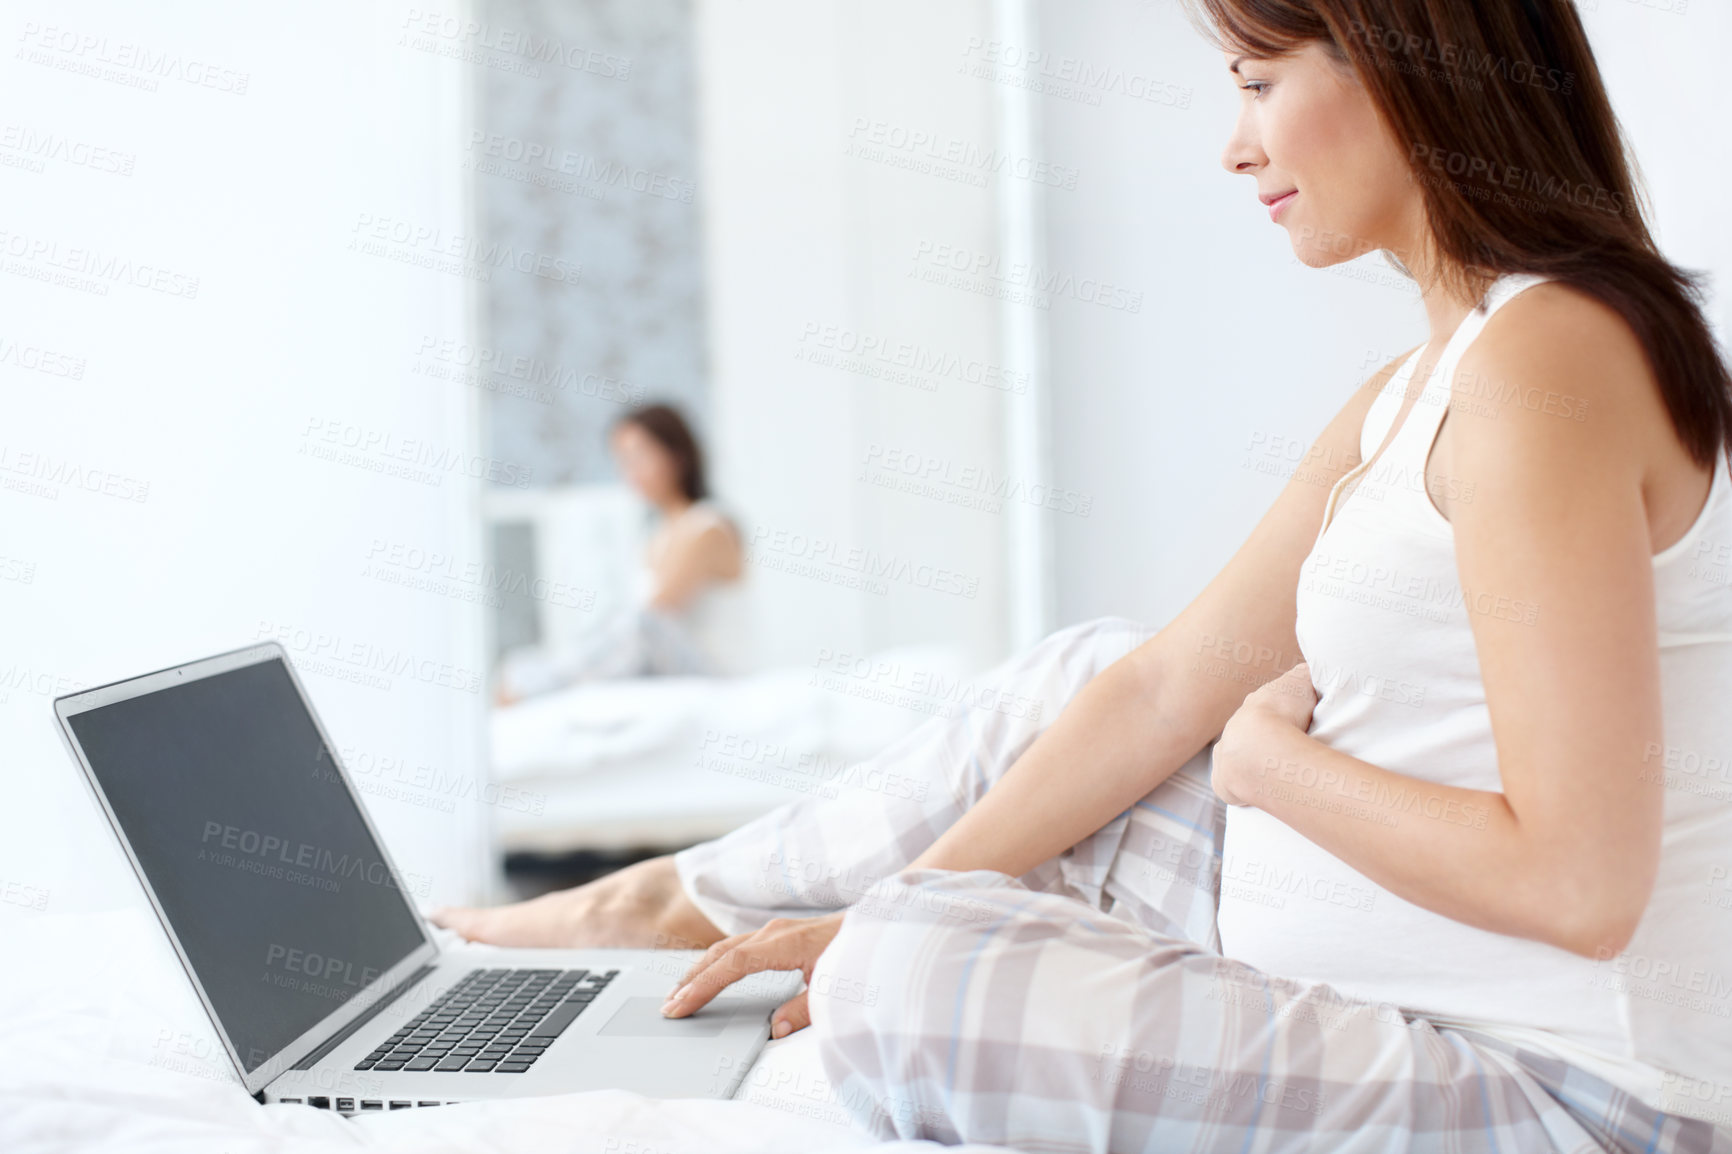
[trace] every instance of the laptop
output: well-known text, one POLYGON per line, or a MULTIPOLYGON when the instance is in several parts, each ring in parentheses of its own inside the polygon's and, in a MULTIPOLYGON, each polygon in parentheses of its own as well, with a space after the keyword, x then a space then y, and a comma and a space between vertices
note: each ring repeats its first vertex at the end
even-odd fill
POLYGON ((660 1097, 729 1097, 767 1039, 770 1012, 801 988, 797 970, 752 974, 685 1019, 663 1019, 658 1007, 700 951, 596 948, 571 950, 441 950, 412 902, 282 646, 267 642, 55 699, 59 727, 141 882, 246 1089, 260 1101, 298 1103, 348 1114, 607 1088, 660 1097))

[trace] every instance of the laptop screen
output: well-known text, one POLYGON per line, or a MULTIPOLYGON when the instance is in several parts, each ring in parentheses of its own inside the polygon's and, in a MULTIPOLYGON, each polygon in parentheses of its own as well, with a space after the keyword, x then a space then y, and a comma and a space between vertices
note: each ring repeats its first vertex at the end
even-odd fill
POLYGON ((273 658, 71 715, 69 725, 222 1026, 249 1073, 427 941, 281 659, 273 658))

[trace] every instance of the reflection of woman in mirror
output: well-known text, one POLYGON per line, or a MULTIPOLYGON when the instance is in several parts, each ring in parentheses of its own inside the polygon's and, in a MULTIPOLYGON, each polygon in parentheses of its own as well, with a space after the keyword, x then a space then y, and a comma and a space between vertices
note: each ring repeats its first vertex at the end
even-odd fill
POLYGON ((740 622, 744 552, 737 527, 708 493, 701 448, 680 412, 667 404, 650 404, 629 411, 613 422, 608 444, 624 480, 648 503, 653 524, 628 606, 614 615, 574 652, 550 654, 536 649, 512 654, 503 662, 495 697, 502 704, 584 680, 666 674, 704 675, 726 672, 735 666, 737 643, 729 634, 740 622))

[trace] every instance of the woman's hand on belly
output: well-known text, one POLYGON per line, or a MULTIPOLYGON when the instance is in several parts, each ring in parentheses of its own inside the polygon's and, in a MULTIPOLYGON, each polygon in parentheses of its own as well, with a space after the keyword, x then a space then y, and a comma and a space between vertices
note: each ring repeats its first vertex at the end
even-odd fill
POLYGON ((1301 662, 1248 695, 1226 725, 1212 752, 1212 785, 1217 795, 1229 805, 1247 805, 1254 788, 1252 783, 1272 755, 1280 730, 1308 732, 1318 697, 1309 674, 1308 662, 1301 662))

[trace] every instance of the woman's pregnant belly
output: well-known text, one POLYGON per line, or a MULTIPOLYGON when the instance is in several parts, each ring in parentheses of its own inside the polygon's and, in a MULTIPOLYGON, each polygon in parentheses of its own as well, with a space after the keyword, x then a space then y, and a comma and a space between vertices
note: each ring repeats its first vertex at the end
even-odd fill
MULTIPOLYGON (((1392 1002, 1406 1011, 1474 1022, 1532 1026, 1557 1031, 1592 1045, 1622 1050, 1624 1035, 1610 973, 1605 965, 1545 944, 1482 930, 1428 911, 1395 895, 1269 814, 1253 807, 1230 807, 1225 828, 1218 923, 1223 953, 1275 976, 1324 982, 1346 997, 1392 1002)), ((1416 821, 1447 820, 1424 812, 1427 791, 1421 788, 1404 798, 1363 798, 1338 795, 1320 801, 1346 820, 1376 821, 1397 828, 1416 821)), ((1457 816, 1471 830, 1474 816, 1464 811, 1457 816)))
MULTIPOLYGON (((1319 696, 1309 733, 1325 745, 1405 777, 1396 786, 1369 791, 1318 781, 1315 767, 1288 765, 1272 770, 1261 786, 1288 800, 1325 808, 1340 822, 1369 821, 1395 831, 1448 821, 1469 835, 1486 824, 1489 810, 1445 797, 1439 786, 1501 792, 1501 778, 1472 635, 1445 542, 1408 543, 1399 560, 1380 571, 1335 563, 1329 548, 1360 547, 1357 556, 1373 553, 1349 509, 1313 551, 1301 576, 1299 636, 1319 696), (1360 570, 1399 574, 1375 589, 1351 576, 1360 570)), ((1615 991, 1605 988, 1606 967, 1557 947, 1475 928, 1407 902, 1259 808, 1234 806, 1226 818, 1218 924, 1224 953, 1276 976, 1325 982, 1345 996, 1395 1003, 1406 1010, 1486 1023, 1522 1024, 1560 1031, 1593 1044, 1619 1047, 1623 1034, 1615 991)))

